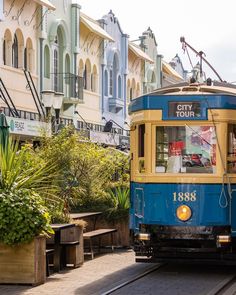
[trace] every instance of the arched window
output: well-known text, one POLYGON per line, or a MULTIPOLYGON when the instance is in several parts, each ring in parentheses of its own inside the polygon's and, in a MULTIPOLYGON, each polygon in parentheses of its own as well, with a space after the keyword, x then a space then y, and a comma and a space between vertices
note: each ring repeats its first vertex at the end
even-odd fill
POLYGON ((60 92, 64 93, 65 90, 64 87, 65 86, 63 77, 62 73, 66 72, 65 71, 64 49, 66 45, 66 39, 64 28, 61 24, 57 26, 56 34, 54 35, 54 39, 52 44, 51 47, 51 53, 52 55, 50 59, 52 59, 52 67, 51 65, 52 73, 53 77, 49 76, 51 77, 54 83, 54 87, 53 87, 56 92, 60 92))
POLYGON ((140 85, 141 84, 137 83, 136 92, 136 97, 140 96, 140 85))
POLYGON ((111 69, 109 72, 109 95, 112 95, 113 93, 113 72, 111 69))
POLYGON ((12 65, 14 68, 18 68, 18 41, 17 36, 18 35, 14 34, 14 40, 12 46, 12 65))
POLYGON ((94 91, 94 75, 95 74, 91 73, 91 91, 94 91))
POLYGON ((132 79, 132 82, 130 90, 130 99, 131 101, 133 97, 134 99, 135 91, 135 85, 136 87, 135 79, 132 79))
POLYGON ((12 64, 12 37, 11 32, 7 29, 5 32, 4 36, 3 45, 3 54, 2 56, 3 60, 3 64, 6 65, 11 66, 12 64))
POLYGON ((84 85, 84 89, 87 89, 87 67, 85 64, 84 72, 83 73, 84 85))
POLYGON ((44 49, 44 77, 49 79, 50 77, 50 56, 49 47, 46 45, 44 49))
POLYGON ((26 42, 26 46, 24 50, 24 68, 29 71, 32 72, 34 71, 34 54, 33 49, 32 42, 30 38, 28 38, 26 42))
POLYGON ((131 101, 133 97, 133 90, 131 86, 129 95, 130 101, 131 101))
POLYGON ((118 98, 121 98, 121 77, 119 74, 118 79, 118 98))
POLYGON ((58 88, 58 73, 59 75, 58 70, 58 49, 54 49, 53 61, 53 65, 54 79, 54 90, 56 91, 60 90, 58 88))
POLYGON ((28 66, 27 53, 27 46, 24 50, 24 69, 28 70, 28 66))
POLYGON ((88 90, 91 90, 91 64, 89 59, 87 59, 85 65, 84 76, 83 74, 84 78, 84 88, 88 90))
POLYGON ((128 78, 127 85, 127 102, 130 102, 131 98, 130 97, 130 81, 128 78))
POLYGON ((70 71, 70 59, 69 54, 66 54, 65 61, 65 91, 66 97, 71 97, 69 96, 75 97, 75 93, 74 95, 75 89, 75 84, 72 84, 74 81, 71 76, 70 71), (72 91, 72 87, 73 89, 73 94, 72 91))
POLYGON ((23 68, 24 66, 24 40, 23 35, 20 29, 17 29, 14 35, 14 37, 12 47, 12 66, 15 68, 23 68))
POLYGON ((80 59, 79 64, 78 76, 79 76, 78 78, 78 82, 77 97, 82 100, 83 100, 83 96, 84 82, 84 63, 82 59, 80 59))
POLYGON ((119 68, 119 61, 118 56, 115 52, 113 59, 112 68, 112 75, 110 75, 110 90, 109 94, 112 95, 114 96, 112 97, 117 97, 118 92, 117 89, 117 80, 119 68))
POLYGON ((93 69, 91 76, 91 91, 96 92, 97 90, 97 69, 95 65, 94 64, 93 69))
POLYGON ((68 75, 70 72, 70 58, 69 54, 66 54, 65 61, 65 71, 68 75))
POLYGON ((79 77, 83 77, 84 67, 84 63, 82 59, 80 59, 79 64, 79 69, 78 73, 79 77))
POLYGON ((4 38, 3 45, 3 64, 6 65, 6 41, 4 38))
POLYGON ((105 96, 108 96, 108 74, 107 70, 105 70, 104 77, 105 81, 104 82, 104 89, 105 87, 104 92, 105 96))

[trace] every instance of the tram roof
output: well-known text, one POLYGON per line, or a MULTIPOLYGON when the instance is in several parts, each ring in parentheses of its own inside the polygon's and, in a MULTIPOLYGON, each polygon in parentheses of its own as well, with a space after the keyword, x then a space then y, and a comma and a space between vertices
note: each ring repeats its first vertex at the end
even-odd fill
POLYGON ((204 83, 194 83, 190 84, 186 82, 180 83, 154 90, 154 91, 148 94, 148 95, 152 96, 157 95, 170 95, 175 94, 179 95, 198 94, 227 94, 236 95, 236 86, 232 84, 224 82, 219 82, 215 81, 210 85, 208 85, 204 83))
POLYGON ((181 83, 166 87, 161 88, 136 98, 131 101, 129 105, 129 114, 142 110, 148 110, 163 109, 165 119, 169 118, 168 115, 169 102, 174 102, 178 101, 187 102, 201 102, 201 107, 205 115, 200 118, 203 119, 206 117, 206 111, 208 108, 227 109, 236 109, 236 86, 225 82, 219 82, 215 81, 209 85, 205 84, 195 83, 190 84, 186 82, 181 83))

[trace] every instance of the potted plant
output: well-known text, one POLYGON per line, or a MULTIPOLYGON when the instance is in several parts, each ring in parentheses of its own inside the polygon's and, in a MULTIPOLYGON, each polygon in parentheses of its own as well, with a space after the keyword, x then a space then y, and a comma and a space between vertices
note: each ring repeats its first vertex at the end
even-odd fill
MULTIPOLYGON (((109 194, 110 204, 109 209, 105 210, 104 217, 102 220, 99 220, 97 226, 100 228, 116 228, 117 232, 114 243, 117 246, 130 247, 129 230, 129 214, 130 200, 129 195, 130 191, 129 188, 119 186, 115 188, 109 190, 109 194)), ((105 236, 103 242, 106 244, 105 236)))
POLYGON ((45 234, 52 232, 50 225, 50 218, 41 195, 42 191, 49 192, 52 186, 53 172, 53 166, 42 161, 35 166, 33 162, 29 166, 29 160, 30 154, 28 149, 24 149, 19 151, 17 146, 10 142, 6 147, 0 146, 0 283, 22 283, 36 285, 44 283, 46 275, 45 256, 46 250, 45 234))

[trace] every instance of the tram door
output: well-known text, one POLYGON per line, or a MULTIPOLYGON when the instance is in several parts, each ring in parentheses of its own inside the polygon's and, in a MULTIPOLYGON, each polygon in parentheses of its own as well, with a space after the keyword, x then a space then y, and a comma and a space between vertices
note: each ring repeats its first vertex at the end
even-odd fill
MULTIPOLYGON (((229 174, 234 173, 236 173, 236 160, 235 162, 236 156, 236 124, 228 124, 228 154, 232 159, 233 160, 228 160, 227 165, 227 169, 229 174)), ((228 182, 228 186, 227 190, 231 192, 229 198, 230 205, 230 209, 229 222, 231 226, 232 235, 236 237, 236 184, 234 184, 230 182, 229 184, 228 182)))
POLYGON ((135 221, 135 226, 138 231, 139 228, 139 224, 143 221, 144 213, 144 192, 143 188, 139 187, 141 188, 135 188, 135 201, 134 205, 135 221))

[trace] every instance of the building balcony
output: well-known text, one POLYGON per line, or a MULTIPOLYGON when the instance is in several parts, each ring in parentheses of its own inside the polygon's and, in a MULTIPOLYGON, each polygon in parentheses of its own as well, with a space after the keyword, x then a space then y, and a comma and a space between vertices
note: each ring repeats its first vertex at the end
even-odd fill
POLYGON ((63 104, 78 104, 83 102, 83 77, 78 76, 71 73, 58 73, 56 74, 54 73, 52 78, 53 82, 53 88, 55 92, 65 93, 64 94, 63 104))
POLYGON ((123 100, 119 98, 109 97, 109 111, 117 113, 118 112, 124 108, 124 100, 123 100))

